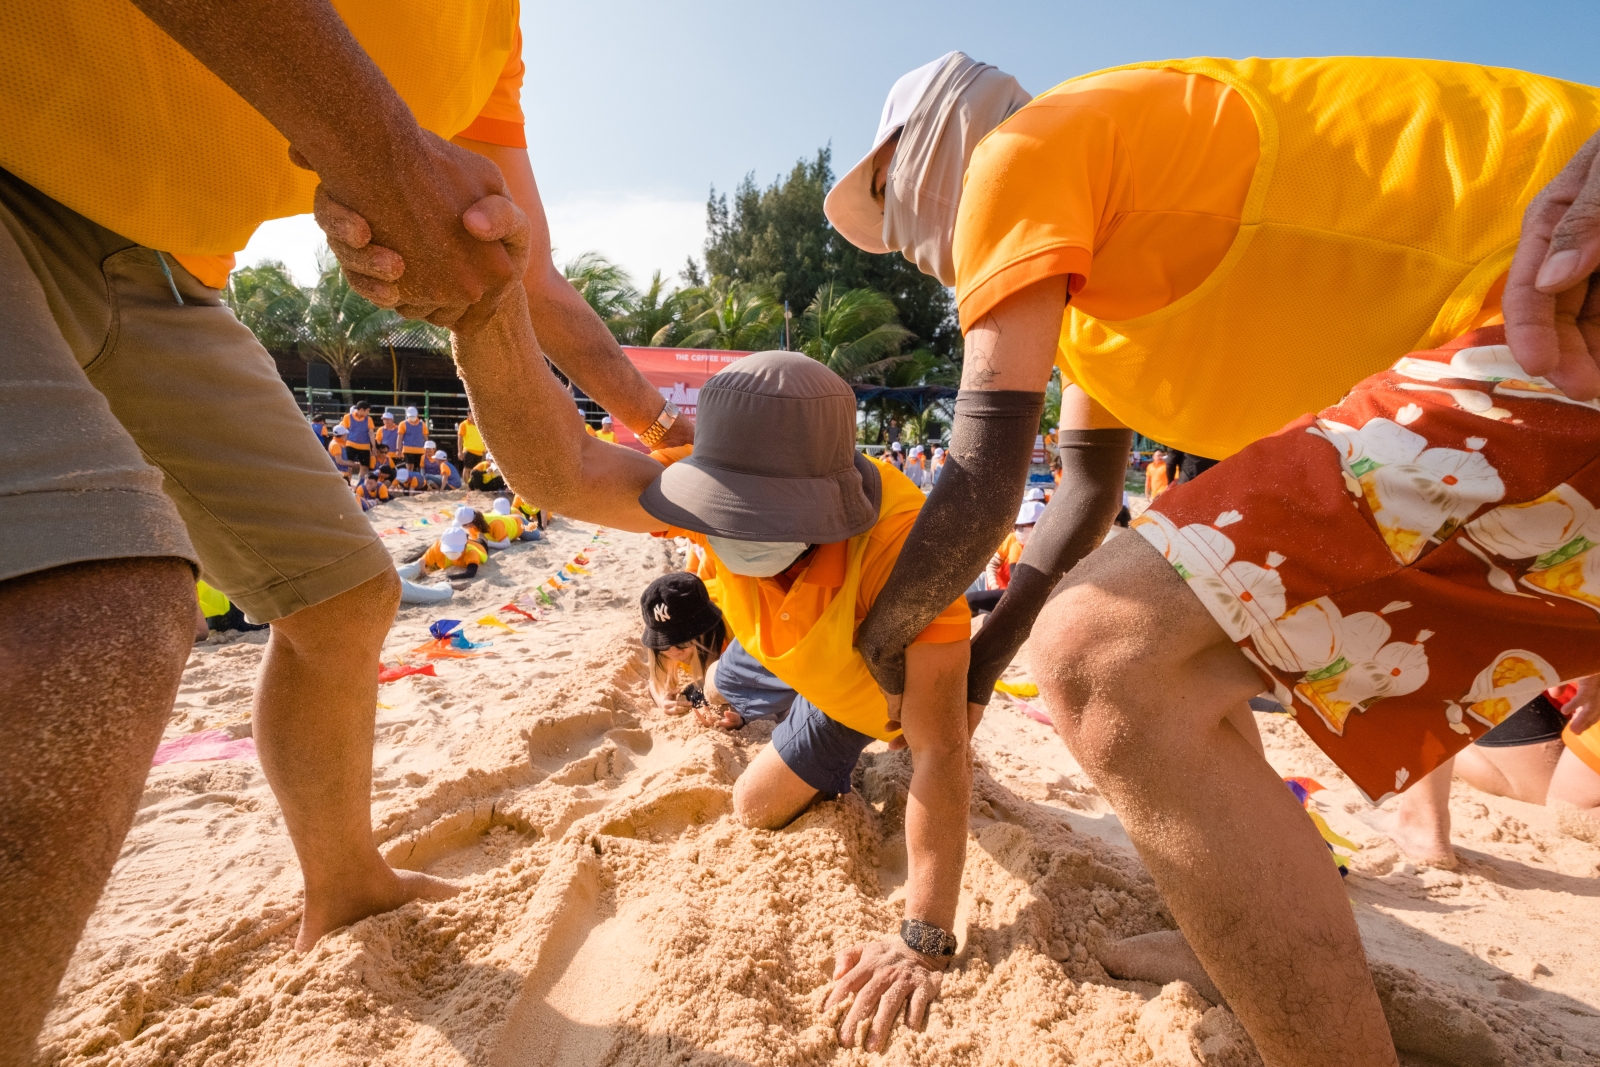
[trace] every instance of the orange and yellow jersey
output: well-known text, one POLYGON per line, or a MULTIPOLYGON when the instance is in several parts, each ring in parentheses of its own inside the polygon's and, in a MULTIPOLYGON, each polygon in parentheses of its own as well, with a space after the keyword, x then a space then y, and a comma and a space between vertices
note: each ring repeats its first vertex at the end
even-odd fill
MULTIPOLYGON (((0 6, 0 166, 64 205, 140 245, 170 252, 204 284, 221 289, 239 251, 263 221, 310 212, 318 176, 290 164, 287 141, 261 114, 146 16, 131 0, 56 0, 45 17, 27 3, 0 6)), ((445 138, 459 136, 506 146, 526 147, 519 97, 524 72, 517 0, 333 0, 333 6, 360 46, 387 78, 423 128, 445 138)))
POLYGON ((447 556, 439 543, 435 542, 421 558, 425 570, 436 571, 459 567, 463 568, 471 564, 481 564, 486 562, 488 557, 485 548, 470 539, 460 556, 454 558, 447 556))
POLYGON ((486 517, 489 528, 488 539, 496 542, 513 541, 520 537, 523 531, 522 521, 515 515, 508 516, 490 515, 486 517))

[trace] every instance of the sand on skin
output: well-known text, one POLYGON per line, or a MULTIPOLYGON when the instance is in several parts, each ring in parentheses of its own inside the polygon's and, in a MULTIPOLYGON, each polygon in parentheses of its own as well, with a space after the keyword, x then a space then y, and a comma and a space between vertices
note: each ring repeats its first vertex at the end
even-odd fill
MULTIPOLYGON (((539 623, 502 613, 518 633, 468 626, 495 655, 438 664, 439 678, 412 677, 380 688, 374 776, 374 827, 391 862, 461 880, 461 895, 356 923, 302 955, 291 950, 299 897, 298 871, 275 804, 254 760, 155 767, 121 860, 77 953, 42 1041, 45 1064, 478 1064, 511 1067, 678 1063, 717 1067, 793 1064, 1245 1064, 1259 1062, 1230 1015, 1186 988, 1108 979, 1094 957, 1102 940, 1170 927, 1173 922, 1107 806, 1052 732, 997 697, 979 730, 969 853, 959 920, 962 950, 925 1034, 899 1032, 883 1056, 839 1049, 832 1032, 841 1011, 821 1012, 835 950, 894 928, 906 866, 902 822, 910 766, 905 754, 869 749, 850 797, 817 806, 784 832, 745 831, 729 818, 731 783, 769 734, 761 725, 730 736, 660 715, 648 699, 636 651, 638 591, 675 562, 671 543, 613 532, 593 543, 594 526, 557 521, 548 542, 503 551, 447 606, 404 609, 387 644, 386 661, 421 643, 432 618, 479 619, 592 545, 595 562, 539 623)), ((1452 873, 1414 868, 1360 819, 1369 808, 1290 721, 1260 715, 1272 762, 1284 774, 1310 774, 1328 787, 1316 800, 1333 827, 1363 845, 1346 884, 1385 992, 1407 1032, 1409 1063, 1600 1063, 1600 941, 1594 934, 1600 848, 1561 833, 1554 813, 1456 787, 1452 802, 1463 865, 1452 873)), ((220 727, 243 735, 263 638, 247 635, 196 646, 167 736, 220 727)), ((422 544, 444 500, 394 502, 373 512, 375 526, 412 528, 385 541, 399 555, 422 544)))

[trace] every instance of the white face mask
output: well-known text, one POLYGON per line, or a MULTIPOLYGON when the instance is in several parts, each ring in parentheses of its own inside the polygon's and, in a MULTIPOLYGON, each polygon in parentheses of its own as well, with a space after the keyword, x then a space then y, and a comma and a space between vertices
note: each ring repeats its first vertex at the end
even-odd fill
POLYGON ((785 571, 810 547, 807 543, 785 542, 759 542, 738 540, 707 534, 707 541, 719 560, 734 574, 752 577, 770 577, 785 571))
POLYGON ((1033 531, 1033 526, 1018 526, 1014 527, 1014 535, 1018 543, 1022 545, 1026 545, 1033 531))

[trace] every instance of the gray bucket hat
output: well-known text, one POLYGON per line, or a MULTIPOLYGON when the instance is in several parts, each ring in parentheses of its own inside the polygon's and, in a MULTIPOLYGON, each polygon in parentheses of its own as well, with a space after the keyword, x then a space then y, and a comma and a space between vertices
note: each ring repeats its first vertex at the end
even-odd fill
POLYGON ((845 540, 868 530, 877 522, 882 489, 878 470, 855 450, 856 400, 851 388, 835 373, 802 353, 774 351, 749 355, 711 377, 699 393, 693 455, 668 467, 639 497, 640 505, 654 518, 695 532, 748 541, 824 544, 845 540))

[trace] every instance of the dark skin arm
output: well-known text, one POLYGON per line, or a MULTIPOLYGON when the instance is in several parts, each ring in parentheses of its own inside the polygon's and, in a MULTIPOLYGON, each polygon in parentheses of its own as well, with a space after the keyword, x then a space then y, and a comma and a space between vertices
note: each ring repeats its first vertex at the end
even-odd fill
POLYGON ((475 240, 462 226, 462 214, 487 195, 506 192, 499 170, 482 158, 419 128, 408 107, 356 41, 327 0, 135 0, 146 15, 254 107, 288 139, 299 162, 318 172, 323 191, 370 220, 375 238, 407 258, 412 268, 399 283, 399 305, 410 315, 467 328, 485 319, 515 279, 509 257, 501 245, 475 240))

